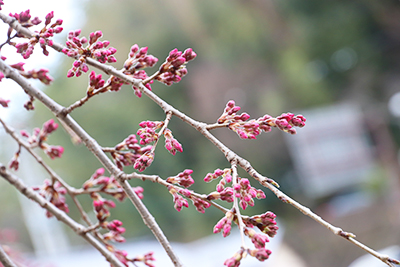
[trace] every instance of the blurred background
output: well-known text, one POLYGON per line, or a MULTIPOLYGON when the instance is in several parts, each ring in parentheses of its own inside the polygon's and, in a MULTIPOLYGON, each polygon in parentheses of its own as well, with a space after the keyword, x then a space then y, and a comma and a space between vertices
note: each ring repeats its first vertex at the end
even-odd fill
MULTIPOLYGON (((283 191, 310 208, 330 223, 356 235, 359 240, 377 250, 389 249, 391 256, 399 258, 400 234, 400 181, 399 154, 400 132, 400 4, 397 0, 380 2, 363 0, 348 1, 248 0, 169 0, 65 1, 65 7, 50 1, 41 4, 23 3, 13 9, 5 0, 4 13, 16 13, 31 8, 31 15, 44 17, 50 10, 55 10, 55 18, 64 18, 64 33, 56 41, 64 42, 68 31, 82 28, 82 36, 88 36, 91 31, 102 30, 103 38, 118 50, 116 68, 121 68, 132 45, 148 46, 150 53, 160 59, 157 67, 146 72, 152 74, 174 47, 182 51, 190 46, 199 56, 188 64, 188 75, 179 83, 169 87, 156 83, 152 85, 153 91, 169 103, 195 119, 209 123, 215 122, 231 98, 255 119, 266 114, 277 116, 284 112, 302 113, 307 119, 307 124, 294 137, 277 130, 262 135, 255 140, 240 140, 235 133, 223 128, 212 132, 223 142, 241 156, 249 160, 259 172, 277 181, 283 191)), ((277 214, 280 228, 270 263, 252 263, 246 259, 242 266, 286 266, 335 267, 384 266, 374 259, 353 261, 365 254, 362 250, 336 236, 292 207, 279 201, 272 193, 265 190, 266 198, 244 212, 249 215, 263 213, 269 209, 277 214), (294 258, 294 263, 284 262, 294 258)), ((0 179, 0 242, 12 244, 20 251, 44 258, 70 251, 86 244, 54 220, 47 220, 40 209, 33 214, 29 201, 21 200, 10 185, 0 179)), ((164 187, 141 181, 131 181, 131 185, 145 188, 143 201, 154 215, 169 239, 181 246, 191 243, 202 257, 215 250, 224 254, 216 267, 240 248, 239 238, 230 239, 233 246, 228 249, 221 236, 208 237, 222 214, 210 207, 204 215, 197 212, 192 205, 178 213, 173 207, 172 197, 164 187)), ((97 96, 71 115, 104 147, 113 146, 137 130, 142 120, 164 120, 163 110, 144 96, 138 99, 128 85, 119 92, 97 96)), ((157 150, 155 161, 145 172, 167 178, 187 169, 194 169, 195 184, 191 188, 201 193, 214 191, 216 183, 204 184, 203 179, 208 172, 229 167, 223 155, 195 130, 174 117, 169 128, 184 147, 184 153, 173 156, 160 146, 157 150)), ((79 187, 101 165, 83 146, 72 145, 67 134, 61 128, 49 138, 49 143, 65 146, 64 158, 48 162, 71 186, 79 187)), ((62 105, 69 105, 84 96, 88 81, 86 76, 67 79, 66 74, 72 63, 71 59, 58 55, 45 63, 39 48, 34 52, 40 61, 29 61, 32 67, 47 66, 56 81, 43 90, 62 105)), ((0 96, 11 98, 15 111, 3 113, 10 125, 18 130, 40 126, 53 115, 37 102, 34 113, 20 110, 27 97, 16 88, 14 93, 2 82, 0 86, 0 96)), ((127 200, 112 211, 112 216, 124 222, 128 244, 151 241, 150 232, 127 200)), ((26 156, 18 173, 29 185, 41 184, 45 177, 26 156)), ((0 158, 4 165, 18 148, 1 130, 0 158)), ((82 202, 87 211, 91 211, 91 201, 82 197, 82 202)), ((78 212, 70 202, 71 216, 78 219, 78 212)), ((3 52, 11 64, 21 61, 21 57, 13 59, 3 52)), ((128 254, 145 253, 141 245, 128 254)), ((3 29, 1 42, 5 40, 7 27, 3 29)), ((158 266, 169 266, 161 260, 158 266)), ((64 266, 54 261, 52 266, 64 266)), ((249 177, 243 171, 241 177, 249 177)), ((50 51, 50 57, 57 54, 50 51)))

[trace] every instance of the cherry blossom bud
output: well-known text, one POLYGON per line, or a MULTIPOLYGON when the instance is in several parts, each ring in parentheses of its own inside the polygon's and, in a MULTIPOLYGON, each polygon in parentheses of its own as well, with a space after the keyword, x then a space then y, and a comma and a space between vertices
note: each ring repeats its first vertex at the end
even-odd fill
POLYGON ((11 67, 16 69, 20 71, 24 71, 23 65, 26 63, 20 62, 15 64, 10 65, 11 67))
POLYGON ((192 48, 189 48, 185 50, 182 56, 184 57, 186 61, 189 61, 194 59, 197 55, 193 50, 192 48))
POLYGON ((51 20, 54 16, 54 11, 52 11, 46 15, 45 20, 46 18, 45 25, 48 25, 51 21, 51 20))
POLYGON ((19 153, 16 153, 12 159, 9 164, 9 168, 11 169, 15 169, 13 170, 17 171, 19 167, 19 153))
POLYGON ((249 250, 249 254, 254 257, 258 259, 260 261, 264 261, 270 257, 271 251, 267 249, 263 248, 257 248, 259 249, 249 250))
POLYGON ((0 105, 6 108, 7 106, 8 108, 8 102, 9 104, 10 100, 6 100, 0 97, 0 105))
POLYGON ((61 146, 49 146, 44 150, 47 155, 52 159, 59 158, 61 157, 64 151, 64 148, 61 146))
POLYGON ((139 171, 139 172, 143 172, 148 166, 150 166, 154 158, 154 154, 149 152, 146 152, 146 153, 139 157, 135 162, 133 167, 139 171))
POLYGON ((193 170, 187 169, 185 170, 177 175, 177 176, 167 178, 167 182, 175 184, 178 184, 185 187, 186 188, 190 187, 194 182, 193 177, 192 179, 191 175, 193 172, 193 170))

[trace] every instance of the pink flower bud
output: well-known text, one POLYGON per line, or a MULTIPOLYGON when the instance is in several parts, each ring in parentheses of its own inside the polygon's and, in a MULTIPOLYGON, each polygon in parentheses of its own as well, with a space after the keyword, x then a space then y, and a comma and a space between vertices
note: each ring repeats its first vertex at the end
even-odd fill
POLYGON ((45 20, 46 18, 45 23, 45 25, 48 25, 51 21, 51 20, 54 16, 54 11, 52 11, 46 15, 45 20))

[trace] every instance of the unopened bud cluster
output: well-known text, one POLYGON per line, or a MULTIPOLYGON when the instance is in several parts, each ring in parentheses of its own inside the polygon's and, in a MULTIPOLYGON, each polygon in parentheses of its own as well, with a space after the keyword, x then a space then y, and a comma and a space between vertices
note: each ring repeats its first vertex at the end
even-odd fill
MULTIPOLYGON (((144 80, 148 78, 148 74, 142 69, 152 67, 159 61, 156 57, 147 54, 148 50, 148 47, 144 47, 140 48, 136 43, 131 48, 128 55, 128 59, 125 61, 124 66, 123 73, 137 79, 144 80)), ((137 87, 133 85, 134 93, 139 97, 143 96, 141 90, 137 87)), ((144 85, 151 91, 151 88, 150 84, 154 81, 150 81, 144 85)))
POLYGON ((186 188, 190 187, 194 182, 193 178, 191 176, 194 170, 187 169, 175 176, 167 178, 166 182, 172 184, 168 186, 169 191, 173 197, 174 206, 177 211, 181 211, 182 207, 188 208, 188 201, 183 197, 185 197, 191 200, 197 211, 201 213, 205 213, 205 209, 210 207, 211 205, 210 203, 192 194, 192 191, 175 186, 173 184, 177 184, 186 188))
POLYGON ((45 142, 50 134, 55 131, 58 127, 58 126, 57 122, 56 124, 53 119, 50 119, 50 120, 44 123, 42 129, 36 128, 34 128, 32 135, 29 135, 26 131, 22 130, 21 133, 22 136, 27 138, 28 139, 28 143, 33 147, 38 147, 40 148, 52 159, 61 157, 65 149, 61 146, 55 146, 49 145, 45 142))
POLYGON ((256 136, 260 135, 262 131, 267 132, 271 131, 271 127, 276 127, 285 132, 292 134, 296 134, 296 129, 293 127, 304 127, 306 120, 304 116, 300 115, 295 115, 291 113, 285 113, 275 118, 267 114, 262 117, 255 119, 249 120, 250 115, 246 113, 238 114, 237 113, 241 108, 238 106, 236 106, 234 101, 230 100, 227 104, 225 109, 223 113, 218 120, 217 119, 218 124, 226 124, 230 129, 238 134, 241 139, 256 139, 256 136))
MULTIPOLYGON (((53 80, 53 78, 48 74, 49 70, 47 69, 42 68, 38 70, 34 70, 25 71, 24 67, 25 63, 21 62, 18 63, 12 64, 11 63, 10 67, 18 71, 20 75, 21 75, 26 78, 30 79, 30 78, 39 80, 43 83, 47 85, 49 85, 53 80)), ((0 71, 0 81, 4 78, 4 74, 0 71)), ((1 57, 2 61, 7 59, 5 57, 1 57)))
POLYGON ((72 68, 67 72, 67 77, 80 76, 82 72, 86 73, 89 69, 86 63, 86 58, 92 58, 102 63, 112 63, 116 62, 116 58, 113 56, 117 50, 113 47, 109 47, 110 41, 98 41, 103 35, 101 31, 92 32, 89 36, 89 40, 85 37, 78 38, 82 30, 79 29, 74 31, 70 31, 68 35, 68 41, 65 42, 67 47, 62 50, 63 53, 70 57, 79 59, 74 61, 72 68))
MULTIPOLYGON (((10 42, 10 44, 16 47, 18 53, 20 53, 24 59, 28 59, 33 52, 35 44, 39 43, 40 47, 42 48, 43 54, 47 56, 49 53, 46 47, 47 45, 52 46, 54 42, 50 38, 59 33, 64 29, 61 26, 64 20, 59 19, 51 25, 50 24, 54 16, 54 12, 52 11, 46 15, 45 20, 45 25, 39 32, 35 32, 34 37, 30 38, 28 43, 20 43, 10 42)), ((30 9, 20 13, 10 14, 10 16, 15 18, 22 26, 28 28, 41 23, 42 21, 37 17, 31 20, 30 9)), ((24 36, 17 34, 17 37, 24 37, 24 36)), ((12 29, 11 27, 8 32, 11 33, 12 29)))
MULTIPOLYGON (((69 209, 64 196, 67 192, 65 188, 57 181, 53 182, 47 179, 46 179, 43 186, 41 187, 33 187, 33 190, 38 191, 39 194, 54 205, 59 209, 67 213, 69 212, 69 209)), ((46 216, 49 218, 53 216, 49 211, 46 211, 46 216)))
MULTIPOLYGON (((143 121, 138 125, 141 127, 136 134, 140 137, 140 141, 137 140, 136 135, 133 134, 129 136, 122 142, 115 146, 114 150, 111 154, 117 166, 122 170, 124 166, 132 166, 140 172, 144 171, 148 167, 150 166, 154 159, 154 147, 159 138, 160 133, 156 132, 165 124, 161 121, 143 121)), ((182 146, 173 136, 171 131, 166 128, 163 133, 165 138, 165 147, 171 154, 175 155, 176 151, 183 152, 182 146)))
POLYGON ((161 66, 159 70, 160 75, 156 77, 157 80, 169 86, 173 84, 173 83, 177 83, 181 81, 182 77, 186 75, 187 71, 186 64, 197 56, 195 52, 191 48, 187 48, 183 53, 177 49, 173 49, 169 54, 166 60, 161 66))
POLYGON ((233 202, 234 197, 238 198, 240 207, 244 210, 249 206, 247 205, 254 206, 254 202, 253 198, 261 199, 265 198, 265 194, 262 190, 252 187, 248 179, 244 178, 237 177, 237 183, 234 185, 226 187, 226 184, 232 182, 231 169, 227 169, 223 170, 217 169, 212 173, 208 173, 204 179, 205 182, 209 182, 218 178, 221 177, 221 181, 217 184, 216 189, 218 191, 210 193, 206 198, 210 200, 220 199, 229 202, 233 202))
MULTIPOLYGON (((255 216, 248 218, 244 221, 247 226, 243 229, 243 233, 250 239, 253 244, 255 248, 253 249, 246 249, 242 248, 230 258, 225 261, 224 264, 225 266, 230 267, 239 266, 241 261, 247 254, 255 258, 260 261, 268 259, 271 254, 270 250, 265 248, 266 244, 269 240, 268 236, 270 237, 274 237, 278 229, 275 219, 276 215, 271 212, 267 212, 264 214, 255 216), (256 225, 263 233, 258 233, 252 229, 256 225)), ((238 220, 235 214, 235 210, 227 211, 225 215, 215 226, 214 229, 214 233, 218 233, 222 231, 224 238, 230 234, 232 221, 238 224, 238 220)))

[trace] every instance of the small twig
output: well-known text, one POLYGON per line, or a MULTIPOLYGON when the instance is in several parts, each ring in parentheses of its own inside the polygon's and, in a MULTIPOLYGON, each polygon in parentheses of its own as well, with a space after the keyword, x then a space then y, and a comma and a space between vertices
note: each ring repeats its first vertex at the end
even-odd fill
POLYGON ((400 262, 387 256, 380 253, 372 249, 360 242, 355 239, 355 235, 351 233, 345 232, 340 228, 333 225, 324 220, 319 216, 311 211, 309 208, 302 205, 290 197, 285 194, 277 188, 266 182, 260 182, 261 184, 269 189, 283 202, 291 205, 300 211, 305 215, 311 218, 322 225, 336 235, 342 237, 347 240, 364 250, 373 256, 377 258, 386 264, 393 267, 392 263, 400 264, 400 262))
POLYGON ((152 75, 144 80, 143 80, 142 84, 143 82, 143 86, 144 85, 156 78, 159 74, 160 76, 160 72, 158 71, 156 72, 152 75))
POLYGON ((64 112, 67 114, 71 113, 73 110, 81 106, 88 101, 91 97, 91 96, 86 95, 86 96, 72 104, 68 107, 66 108, 64 112))
POLYGON ((162 127, 158 133, 158 136, 156 140, 151 149, 151 153, 154 153, 156 147, 160 139, 160 138, 164 133, 165 129, 167 129, 169 123, 172 117, 172 113, 171 111, 167 111, 166 113, 166 117, 164 121, 164 123, 162 127))
MULTIPOLYGON (((246 250, 247 248, 246 244, 245 243, 244 232, 245 226, 243 222, 238 201, 238 199, 235 195, 234 197, 234 208, 236 216, 238 220, 238 225, 241 237, 242 247, 242 248, 246 250)), ((234 159, 231 163, 232 173, 232 184, 234 188, 238 182, 237 163, 234 159)))
POLYGON ((4 250, 1 244, 0 245, 0 264, 1 262, 3 266, 4 264, 4 267, 17 267, 17 265, 15 264, 4 250))
POLYGON ((158 225, 155 219, 143 204, 140 199, 137 195, 132 189, 132 188, 126 179, 121 184, 127 194, 128 197, 131 201, 140 214, 146 226, 151 230, 158 241, 163 247, 172 261, 175 266, 183 266, 178 257, 174 253, 170 244, 164 234, 159 227, 155 227, 155 225, 159 226, 158 225))

